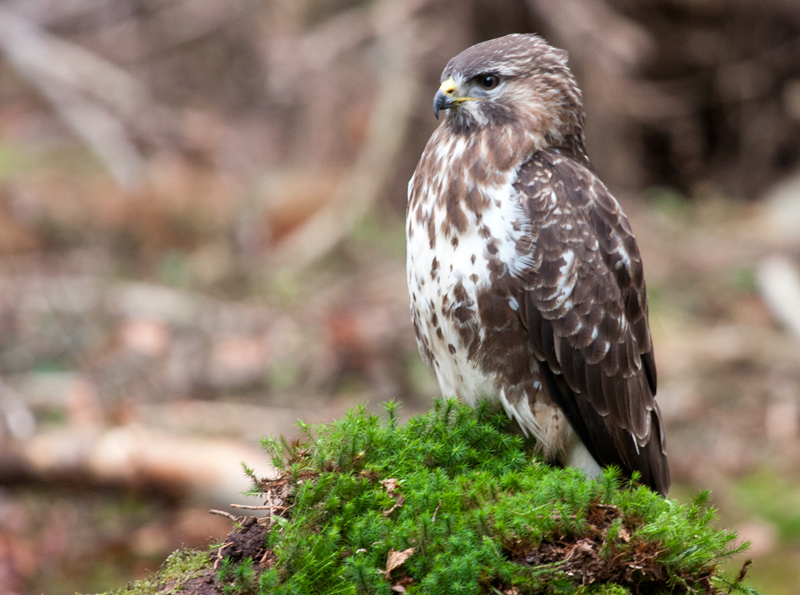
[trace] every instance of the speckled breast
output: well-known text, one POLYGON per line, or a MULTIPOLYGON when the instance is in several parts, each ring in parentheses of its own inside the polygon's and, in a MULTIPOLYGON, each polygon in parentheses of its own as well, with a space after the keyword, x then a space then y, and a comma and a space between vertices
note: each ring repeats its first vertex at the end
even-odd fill
POLYGON ((461 200, 442 200, 454 189, 440 186, 437 193, 415 185, 412 178, 407 228, 407 272, 412 318, 421 354, 434 372, 444 396, 457 396, 471 405, 484 398, 500 404, 525 432, 538 438, 546 455, 553 455, 563 447, 568 425, 542 385, 538 364, 528 346, 526 330, 518 313, 521 286, 514 273, 530 267, 534 241, 512 182, 484 188, 478 197, 464 198, 476 189, 460 189, 461 200))

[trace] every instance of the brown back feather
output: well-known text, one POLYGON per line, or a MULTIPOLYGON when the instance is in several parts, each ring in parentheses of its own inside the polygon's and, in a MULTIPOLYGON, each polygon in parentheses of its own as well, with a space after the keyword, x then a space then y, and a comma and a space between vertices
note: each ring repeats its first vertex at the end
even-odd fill
POLYGON ((534 229, 533 266, 521 272, 520 315, 528 331, 529 343, 536 359, 545 364, 541 369, 552 395, 587 448, 601 466, 617 465, 628 475, 639 470, 645 484, 666 495, 670 482, 663 420, 656 399, 656 373, 648 320, 648 307, 641 259, 626 217, 607 189, 584 165, 552 151, 539 151, 522 167, 515 187, 534 229), (574 275, 574 288, 568 298, 563 288, 570 285, 565 276, 574 275))

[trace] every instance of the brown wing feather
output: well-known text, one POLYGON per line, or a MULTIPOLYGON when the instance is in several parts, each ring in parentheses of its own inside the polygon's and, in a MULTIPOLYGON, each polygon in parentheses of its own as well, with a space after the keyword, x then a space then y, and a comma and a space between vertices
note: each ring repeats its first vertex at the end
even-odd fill
POLYGON ((639 470, 644 483, 665 495, 670 482, 663 421, 656 399, 656 372, 648 320, 648 307, 641 258, 628 222, 615 199, 590 170, 575 161, 551 151, 539 151, 521 169, 515 185, 532 228, 533 243, 532 264, 516 273, 521 282, 520 312, 534 356, 545 365, 541 367, 552 396, 566 414, 577 434, 601 466, 618 465, 626 474, 639 470))

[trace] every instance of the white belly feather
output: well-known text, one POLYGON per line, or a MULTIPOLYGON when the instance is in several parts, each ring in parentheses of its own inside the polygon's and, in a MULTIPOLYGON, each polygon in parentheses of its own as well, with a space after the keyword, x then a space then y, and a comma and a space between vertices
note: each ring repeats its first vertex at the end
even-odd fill
MULTIPOLYGON (((499 249, 497 257, 502 263, 517 263, 520 267, 528 265, 516 254, 516 240, 529 231, 523 223, 524 216, 511 183, 491 190, 493 206, 483 212, 480 222, 474 213, 466 212, 468 222, 467 229, 458 235, 457 246, 444 233, 436 233, 432 249, 428 234, 420 229, 408 238, 407 269, 408 283, 411 293, 418 296, 416 304, 412 304, 421 335, 428 338, 430 350, 437 364, 434 370, 443 395, 457 395, 471 405, 481 399, 498 400, 499 396, 495 380, 481 371, 476 363, 467 357, 468 345, 464 344, 456 321, 445 313, 465 305, 473 312, 475 321, 480 323, 476 307, 478 293, 490 286, 489 255, 486 250, 487 240, 481 236, 479 229, 482 224, 490 231, 499 249), (432 324, 435 315, 442 333, 441 339, 432 324), (453 292, 457 286, 464 287, 460 297, 453 292)), ((438 204, 431 207, 436 230, 442 229, 446 214, 445 208, 438 204)), ((509 302, 516 311, 516 299, 509 297, 509 302)), ((478 333, 482 333, 482 325, 477 324, 478 333)))
MULTIPOLYGON (((507 184, 490 189, 491 206, 481 212, 480 218, 467 209, 467 229, 459 234, 457 243, 440 231, 445 227, 446 209, 443 204, 431 201, 422 203, 427 215, 434 218, 435 233, 432 247, 430 236, 425 227, 417 226, 407 237, 407 275, 410 294, 416 297, 411 306, 421 352, 426 354, 444 396, 456 396, 472 406, 482 399, 501 405, 511 419, 515 420, 526 435, 534 435, 544 456, 584 469, 589 475, 596 475, 601 470, 578 439, 560 409, 543 393, 544 389, 539 381, 532 383, 532 394, 521 400, 507 398, 500 379, 482 369, 480 362, 468 356, 469 345, 464 343, 462 324, 450 314, 459 307, 470 308, 470 320, 479 341, 483 341, 485 330, 477 310, 478 294, 490 287, 490 255, 487 251, 486 228, 491 235, 498 250, 494 260, 504 263, 507 273, 514 274, 532 265, 530 252, 520 256, 517 251, 517 242, 525 235, 531 233, 510 178, 507 184)), ((516 297, 508 296, 509 305, 514 310, 518 309, 516 297)), ((428 189, 422 187, 423 197, 428 189)), ((531 367, 538 364, 532 360, 531 367)))

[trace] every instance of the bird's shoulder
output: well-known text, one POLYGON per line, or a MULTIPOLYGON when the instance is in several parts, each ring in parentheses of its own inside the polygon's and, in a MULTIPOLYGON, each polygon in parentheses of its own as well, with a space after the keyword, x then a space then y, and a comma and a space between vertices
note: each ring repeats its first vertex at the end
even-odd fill
POLYGON ((533 342, 539 357, 563 374, 573 389, 593 397, 600 412, 606 413, 603 390, 596 394, 580 370, 572 370, 577 358, 589 365, 600 365, 607 377, 638 375, 642 371, 654 395, 656 388, 656 376, 648 318, 647 295, 641 256, 629 223, 618 202, 588 166, 558 153, 541 151, 522 167, 515 186, 534 235, 532 265, 518 273, 524 292, 524 315, 534 337, 533 342))
POLYGON ((532 237, 532 257, 530 266, 520 271, 518 275, 532 294, 532 298, 547 318, 563 317, 577 304, 593 301, 607 314, 619 314, 631 323, 646 317, 646 290, 641 255, 629 222, 620 205, 587 163, 553 151, 538 151, 520 169, 514 187, 532 237), (625 304, 633 298, 635 303, 625 304))
MULTIPOLYGON (((554 152, 539 151, 521 168, 515 187, 533 235, 531 264, 517 273, 525 292, 525 301, 538 318, 550 321, 553 333, 569 348, 580 351, 589 363, 605 362, 609 374, 623 367, 630 374, 644 365, 654 394, 656 382, 648 317, 647 295, 641 256, 629 223, 619 204, 588 165, 554 152), (626 345, 631 356, 620 359, 617 351, 626 345)), ((555 365, 560 365, 558 357, 541 353, 555 365)))

